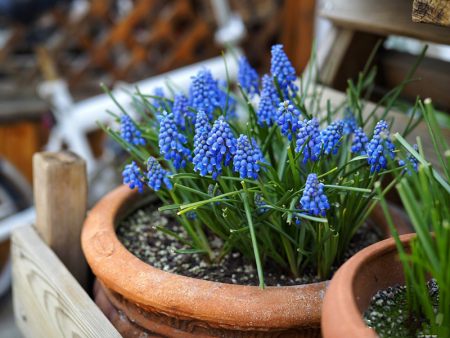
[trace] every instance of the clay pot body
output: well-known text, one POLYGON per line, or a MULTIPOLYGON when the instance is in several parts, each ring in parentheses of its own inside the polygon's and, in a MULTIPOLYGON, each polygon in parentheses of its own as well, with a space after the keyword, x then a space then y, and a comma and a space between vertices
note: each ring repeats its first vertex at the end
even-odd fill
MULTIPOLYGON (((361 338, 377 338, 377 333, 363 322, 363 313, 368 307, 372 298, 377 291, 399 284, 405 283, 402 265, 398 258, 396 246, 393 238, 389 238, 365 248, 356 254, 340 267, 333 277, 328 288, 324 301, 322 315, 322 333, 324 338, 339 338, 343 337, 350 338, 354 337, 361 338)), ((407 234, 400 237, 406 249, 408 249, 410 240, 416 234, 407 234)))
POLYGON ((90 212, 85 222, 82 234, 82 247, 88 263, 96 277, 95 296, 97 304, 125 337, 137 337, 144 332, 149 336, 184 337, 320 337, 320 326, 321 308, 327 282, 285 287, 268 287, 263 290, 256 286, 246 286, 221 283, 187 277, 166 272, 152 267, 131 254, 119 241, 115 232, 115 227, 120 220, 135 209, 142 196, 122 186, 104 197, 90 212))

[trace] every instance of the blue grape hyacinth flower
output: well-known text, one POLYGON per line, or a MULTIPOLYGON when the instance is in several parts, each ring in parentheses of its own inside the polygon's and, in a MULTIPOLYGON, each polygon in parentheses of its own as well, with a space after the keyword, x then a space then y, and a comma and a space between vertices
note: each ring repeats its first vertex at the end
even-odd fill
POLYGON ((354 135, 351 147, 351 151, 352 153, 356 153, 360 155, 365 155, 366 153, 366 148, 367 144, 369 141, 367 136, 364 131, 361 127, 359 127, 354 130, 354 135))
POLYGON ((131 163, 126 165, 122 173, 123 183, 129 186, 130 189, 134 189, 137 188, 140 193, 142 193, 144 188, 144 176, 141 170, 133 160, 131 163))
POLYGON ((280 102, 280 100, 275 87, 273 83, 273 79, 267 74, 265 74, 262 79, 262 87, 259 104, 257 112, 257 121, 260 126, 262 126, 265 124, 271 127, 276 120, 276 110, 280 102))
POLYGON ((251 144, 248 136, 244 135, 240 135, 237 141, 237 148, 236 153, 233 159, 233 167, 234 171, 239 173, 240 178, 251 178, 256 180, 258 178, 258 174, 260 170, 260 166, 257 162, 263 162, 264 158, 260 148, 253 138, 251 144))
POLYGON ((272 76, 276 77, 280 89, 285 97, 285 98, 289 98, 289 90, 294 93, 299 89, 295 84, 297 78, 295 70, 290 61, 285 53, 281 44, 277 44, 272 46, 271 51, 271 66, 270 71, 272 76))
POLYGON ((246 57, 242 55, 239 60, 238 67, 238 82, 243 89, 249 96, 249 97, 253 97, 254 95, 259 93, 259 77, 255 69, 251 67, 246 57))
POLYGON ((380 120, 375 127, 373 137, 367 145, 366 150, 368 157, 368 163, 370 166, 370 173, 378 172, 382 169, 387 169, 388 157, 394 159, 395 155, 394 151, 395 147, 390 139, 389 128, 387 122, 383 120, 380 120))
POLYGON ((203 69, 198 72, 198 74, 192 78, 192 82, 190 88, 190 105, 198 111, 202 111, 208 116, 209 120, 213 119, 214 111, 219 108, 222 108, 223 102, 223 93, 220 89, 218 85, 218 81, 214 79, 210 71, 206 69, 203 69))
POLYGON ((195 119, 195 113, 189 111, 188 106, 189 102, 186 96, 182 94, 177 94, 174 98, 173 106, 172 111, 177 126, 184 130, 186 129, 186 121, 187 119, 193 122, 195 119))
POLYGON ((309 174, 306 182, 303 194, 300 201, 301 207, 304 210, 310 215, 319 216, 319 215, 325 217, 326 215, 326 211, 331 208, 327 197, 324 192, 324 185, 319 182, 316 174, 309 174))
POLYGON ((177 170, 186 166, 186 160, 190 158, 191 153, 189 149, 184 145, 188 142, 185 136, 179 132, 173 114, 171 113, 164 112, 160 120, 159 143, 160 152, 166 160, 172 161, 173 165, 177 170))
POLYGON ((323 149, 324 153, 328 155, 331 154, 335 155, 338 151, 341 142, 340 142, 343 132, 343 121, 335 121, 328 126, 323 130, 321 131, 320 136, 323 145, 323 149))
POLYGON ((277 124, 280 126, 282 134, 287 136, 290 141, 292 138, 292 133, 294 133, 298 130, 299 126, 300 111, 288 100, 280 103, 277 112, 277 124))
MULTIPOLYGON (((406 160, 400 159, 398 162, 399 166, 406 166, 405 171, 410 175, 412 174, 408 167, 408 165, 412 167, 415 172, 419 171, 418 170, 418 162, 417 158, 413 155, 409 153, 406 160)), ((416 144, 413 145, 414 150, 418 151, 418 145, 416 144)))
POLYGON ((303 163, 306 163, 308 160, 313 161, 317 161, 320 155, 321 151, 321 145, 322 145, 320 137, 319 123, 317 119, 315 118, 309 120, 301 120, 299 123, 299 129, 297 135, 296 146, 295 150, 297 153, 301 152, 303 159, 303 163))
POLYGON ((195 128, 194 143, 194 151, 193 149, 194 156, 192 161, 194 165, 194 171, 199 171, 201 176, 205 176, 208 172, 212 171, 212 164, 208 163, 204 163, 205 158, 212 158, 211 150, 207 143, 208 138, 211 128, 208 118, 204 112, 201 111, 197 113, 195 128))
POLYGON ((146 142, 144 138, 143 138, 140 130, 138 130, 135 124, 131 118, 128 115, 124 114, 121 117, 120 133, 123 140, 129 143, 137 146, 139 145, 143 146, 146 145, 146 142))
POLYGON ((160 164, 154 157, 150 156, 147 162, 147 172, 148 186, 155 191, 159 191, 164 184, 170 191, 173 187, 173 186, 168 176, 169 172, 162 168, 160 164))
POLYGON ((345 135, 353 134, 358 127, 358 124, 355 117, 350 108, 347 108, 344 113, 343 126, 343 134, 345 135))
MULTIPOLYGON (((151 102, 154 107, 158 110, 162 110, 166 109, 166 104, 169 104, 168 101, 167 102, 163 99, 166 98, 164 91, 165 90, 161 87, 156 87, 153 92, 153 95, 159 97, 152 98, 151 102)), ((170 105, 169 106, 169 108, 171 108, 170 105)))

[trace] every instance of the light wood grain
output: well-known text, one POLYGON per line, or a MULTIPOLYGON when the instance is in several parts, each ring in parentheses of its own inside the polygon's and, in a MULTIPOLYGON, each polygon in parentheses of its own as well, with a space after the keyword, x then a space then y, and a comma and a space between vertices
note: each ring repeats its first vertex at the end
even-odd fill
POLYGON ((65 152, 53 153, 45 152, 35 154, 33 158, 34 192, 36 211, 36 228, 48 246, 52 249, 82 286, 86 286, 87 266, 81 248, 80 237, 82 225, 86 214, 87 202, 87 183, 85 162, 72 152, 65 152))
POLYGON ((446 27, 431 25, 425 25, 413 22, 411 18, 411 12, 412 8, 410 0, 328 0, 323 2, 323 7, 318 11, 321 16, 329 19, 338 26, 346 27, 352 29, 369 32, 382 35, 401 35, 438 43, 450 44, 450 28, 446 27))
POLYGON ((58 258, 41 239, 34 228, 29 225, 15 230, 12 235, 13 289, 13 299, 16 322, 23 335, 28 338, 75 337, 88 337, 97 338, 122 337, 111 324, 58 258))
POLYGON ((415 22, 419 22, 436 24, 446 26, 450 26, 450 1, 446 0, 414 0, 413 4, 412 19, 415 22))

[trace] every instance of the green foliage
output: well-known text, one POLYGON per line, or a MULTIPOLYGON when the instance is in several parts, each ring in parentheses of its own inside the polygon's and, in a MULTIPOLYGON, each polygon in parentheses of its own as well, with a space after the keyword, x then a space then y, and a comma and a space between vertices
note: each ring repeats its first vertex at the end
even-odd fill
POLYGON ((409 174, 397 173, 400 180, 396 186, 404 206, 411 220, 417 235, 411 242, 410 252, 407 252, 401 243, 381 192, 379 191, 381 202, 395 239, 406 277, 408 306, 409 304, 411 315, 426 318, 430 333, 440 337, 450 337, 450 184, 450 149, 441 132, 435 116, 435 112, 430 99, 426 99, 424 103, 420 102, 420 107, 427 125, 439 160, 441 173, 427 161, 420 146, 418 152, 401 136, 396 133, 395 137, 399 144, 414 156, 419 163, 418 171, 409 171, 409 174), (428 278, 434 278, 439 288, 439 294, 437 307, 430 296, 427 285, 428 278))
MULTIPOLYGON (((127 141, 119 131, 109 127, 103 127, 126 150, 138 165, 127 170, 126 183, 130 184, 135 178, 150 185, 147 160, 151 155, 160 162, 164 170, 157 169, 158 173, 169 171, 170 185, 162 185, 155 193, 163 202, 162 210, 170 210, 177 217, 189 236, 188 244, 195 253, 203 253, 208 261, 220 261, 227 253, 237 250, 247 257, 255 260, 261 287, 264 287, 264 264, 270 260, 296 277, 307 271, 315 271, 322 280, 330 277, 332 266, 340 262, 354 234, 363 223, 378 200, 374 187, 375 182, 384 178, 386 173, 400 173, 405 169, 397 166, 372 171, 364 151, 352 152, 353 132, 333 134, 333 128, 327 136, 332 143, 327 153, 322 132, 335 122, 340 126, 352 121, 366 132, 368 139, 372 138, 375 124, 382 118, 386 118, 404 86, 409 83, 416 66, 400 86, 386 94, 380 102, 387 107, 380 114, 377 108, 367 113, 363 97, 371 91, 376 70, 367 65, 355 81, 349 80, 346 102, 322 102, 323 89, 317 85, 317 66, 313 57, 305 74, 300 80, 298 93, 285 88, 281 91, 276 75, 269 79, 275 88, 282 106, 287 99, 291 110, 301 112, 292 126, 291 140, 282 132, 281 123, 260 123, 258 105, 240 85, 233 93, 231 83, 209 91, 204 103, 193 100, 192 92, 199 91, 197 87, 189 93, 188 107, 174 135, 159 123, 170 114, 176 115, 175 99, 136 92, 133 97, 134 115, 121 108, 123 114, 134 116, 134 126, 146 141, 146 146, 127 141), (166 159, 173 155, 161 154, 161 127, 171 141, 178 140, 177 149, 194 151, 195 119, 199 117, 198 105, 208 108, 205 102, 211 98, 213 93, 222 104, 209 111, 211 123, 223 117, 235 138, 242 134, 255 141, 251 147, 260 148, 263 158, 252 166, 259 169, 256 176, 244 176, 245 172, 236 172, 231 164, 223 164, 219 173, 201 172, 188 157, 183 162, 166 159), (319 209, 304 198, 306 183, 311 174, 316 175, 327 202, 319 209), (297 142, 299 137, 295 129, 296 123, 309 121, 313 116, 320 123, 321 134, 310 135, 300 147, 297 142), (313 137, 321 141, 316 160, 305 160, 305 149, 313 137), (220 251, 214 252, 208 243, 212 235, 219 238, 224 242, 220 251), (235 104, 244 117, 238 119, 231 116, 235 104)), ((407 134, 416 122, 414 113, 403 134, 407 134)), ((281 106, 274 106, 267 112, 276 115, 281 106)), ((169 236, 180 238, 166 229, 159 229, 169 236)), ((381 143, 389 140, 389 134, 382 134, 381 143)), ((311 179, 312 188, 319 189, 311 179)), ((382 193, 392 187, 392 182, 382 193)), ((214 87, 214 80, 207 85, 214 87)), ((290 127, 286 122, 282 127, 290 127)))

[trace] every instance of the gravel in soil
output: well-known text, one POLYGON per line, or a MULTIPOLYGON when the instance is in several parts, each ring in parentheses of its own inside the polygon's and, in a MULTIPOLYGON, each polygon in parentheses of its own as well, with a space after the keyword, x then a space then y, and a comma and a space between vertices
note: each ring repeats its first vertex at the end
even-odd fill
MULTIPOLYGON (((165 271, 191 277, 220 282, 244 285, 258 285, 257 271, 253 261, 246 259, 238 252, 232 252, 224 257, 219 264, 210 264, 204 260, 201 254, 181 254, 174 251, 188 248, 179 241, 155 228, 159 226, 175 232, 182 238, 187 238, 185 231, 170 215, 161 213, 155 206, 151 205, 137 210, 120 222, 117 228, 117 234, 119 239, 129 251, 146 263, 165 271)), ((273 263, 268 262, 264 268, 266 286, 283 286, 305 284, 319 281, 318 277, 311 273, 297 278, 292 277, 279 270, 273 263)), ((345 256, 345 260, 361 249, 380 240, 381 236, 375 231, 367 226, 363 226, 355 235, 345 256)), ((221 249, 222 241, 214 237, 210 242, 212 249, 221 249)))
MULTIPOLYGON (((421 337, 430 336, 428 324, 424 318, 419 318, 409 315, 407 303, 407 297, 406 286, 402 285, 397 285, 379 291, 374 295, 368 308, 363 316, 365 322, 368 326, 373 328, 381 338, 389 338, 393 337, 404 338, 421 337)), ((433 279, 428 282, 428 288, 431 298, 437 307, 438 302, 438 286, 433 279)))

